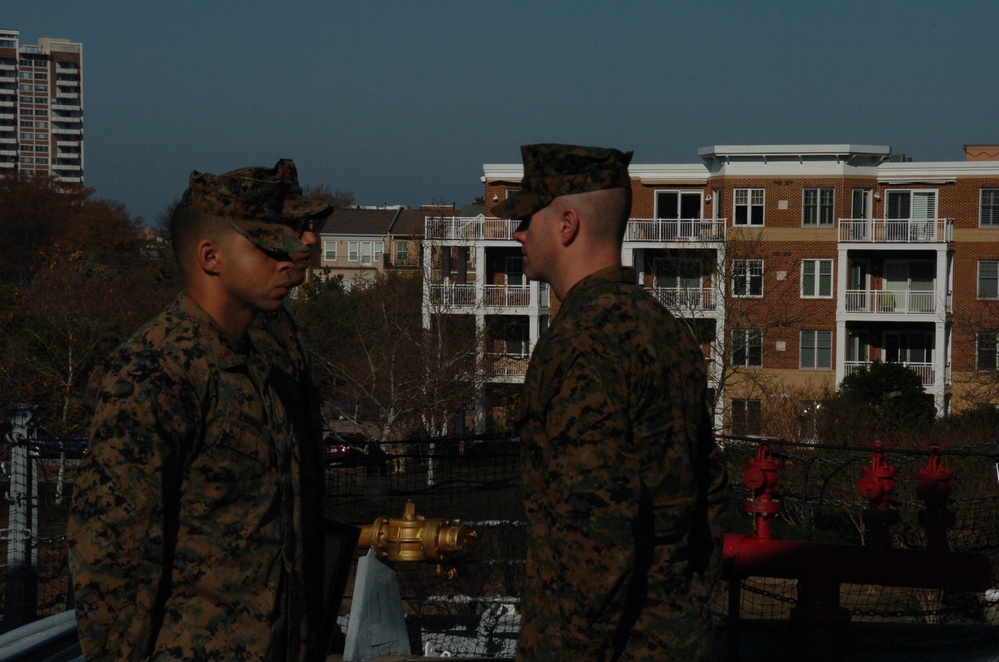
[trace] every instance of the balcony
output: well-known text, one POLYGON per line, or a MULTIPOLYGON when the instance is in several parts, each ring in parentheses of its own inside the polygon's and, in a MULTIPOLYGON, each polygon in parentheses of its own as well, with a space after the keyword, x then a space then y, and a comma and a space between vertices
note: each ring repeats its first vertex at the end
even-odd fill
POLYGON ((667 242, 721 242, 725 240, 725 231, 726 223, 725 219, 681 219, 677 220, 655 219, 629 219, 625 235, 625 241, 662 243, 667 242))
POLYGON ((916 314, 936 313, 937 309, 937 294, 931 290, 927 291, 905 290, 900 291, 878 290, 846 290, 846 312, 881 313, 916 314))
POLYGON ((486 285, 483 292, 484 296, 484 305, 488 307, 524 307, 529 306, 531 302, 530 291, 530 286, 486 285))
POLYGON ((476 287, 474 283, 458 284, 440 283, 430 283, 429 288, 429 297, 431 305, 448 308, 457 307, 474 307, 476 302, 476 287))
POLYGON ((666 288, 656 287, 651 289, 655 298, 666 308, 675 314, 682 316, 688 313, 711 311, 715 311, 715 291, 711 288, 666 288))
POLYGON ((442 218, 426 217, 425 222, 425 238, 432 240, 461 240, 465 241, 478 240, 513 240, 513 234, 520 222, 516 220, 478 217, 448 217, 442 218))
MULTIPOLYGON (((476 296, 477 287, 475 283, 456 284, 444 283, 429 284, 429 291, 430 305, 447 308, 473 308, 477 305, 476 296)), ((531 290, 530 286, 486 285, 482 287, 482 304, 488 308, 522 308, 532 305, 531 290)))
POLYGON ((839 219, 838 242, 860 243, 915 244, 946 242, 953 241, 953 219, 839 219))
MULTIPOLYGON (((935 367, 932 363, 912 362, 901 362, 900 364, 919 375, 923 386, 932 386, 936 384, 936 371, 935 367)), ((870 362, 854 361, 846 361, 844 365, 845 369, 844 374, 848 375, 871 364, 870 362)))
POLYGON ((521 377, 526 375, 529 359, 529 355, 511 354, 501 354, 492 353, 484 355, 485 368, 486 374, 499 377, 521 377))

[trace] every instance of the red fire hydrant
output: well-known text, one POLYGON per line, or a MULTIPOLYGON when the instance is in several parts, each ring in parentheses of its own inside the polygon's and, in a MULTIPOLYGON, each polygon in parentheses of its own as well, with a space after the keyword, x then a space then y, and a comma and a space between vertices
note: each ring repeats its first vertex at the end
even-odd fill
POLYGON ((949 550, 946 534, 947 529, 953 527, 957 517, 945 507, 952 490, 952 470, 943 465, 938 449, 934 447, 925 468, 918 471, 917 496, 924 502, 925 508, 919 512, 920 521, 926 529, 927 537, 927 550, 933 554, 943 554, 949 550))
POLYGON ((858 490, 861 496, 869 500, 869 507, 862 512, 862 520, 871 524, 873 531, 871 538, 873 545, 880 549, 888 549, 891 545, 888 527, 900 519, 899 514, 892 506, 891 500, 896 488, 896 469, 888 463, 879 446, 872 455, 871 464, 862 468, 862 477, 858 484, 858 490))
POLYGON ((771 539, 770 518, 776 516, 780 508, 779 500, 774 498, 775 488, 779 479, 780 462, 772 456, 767 445, 763 444, 758 447, 756 456, 747 462, 747 469, 744 475, 744 484, 753 490, 753 498, 747 500, 744 506, 744 511, 754 516, 752 537, 756 539, 771 539))

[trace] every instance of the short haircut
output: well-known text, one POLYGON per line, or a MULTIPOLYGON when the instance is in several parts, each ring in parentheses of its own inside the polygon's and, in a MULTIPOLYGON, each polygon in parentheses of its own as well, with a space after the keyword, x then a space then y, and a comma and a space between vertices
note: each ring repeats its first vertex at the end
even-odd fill
POLYGON ((561 208, 575 207, 580 213, 588 227, 589 234, 597 240, 622 244, 624 235, 631 210, 632 198, 632 189, 620 187, 564 196, 558 202, 561 208))
POLYGON ((194 264, 196 247, 204 239, 215 241, 220 241, 230 233, 236 233, 225 218, 214 214, 208 214, 183 203, 178 205, 174 211, 171 221, 171 238, 173 251, 176 262, 182 274, 187 275, 194 264))

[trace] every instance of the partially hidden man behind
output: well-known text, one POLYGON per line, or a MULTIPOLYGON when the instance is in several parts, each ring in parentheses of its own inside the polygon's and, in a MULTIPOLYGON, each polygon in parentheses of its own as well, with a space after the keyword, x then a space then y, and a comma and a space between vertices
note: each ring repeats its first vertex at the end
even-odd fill
POLYGON ((88 398, 92 416, 87 430, 91 449, 78 478, 69 528, 70 559, 81 643, 87 661, 118 659, 294 660, 323 659, 315 644, 321 618, 322 554, 322 469, 317 395, 295 325, 282 306, 290 288, 301 282, 304 257, 315 240, 313 223, 329 215, 329 205, 302 196, 294 163, 284 158, 273 168, 246 168, 221 175, 194 172, 172 219, 171 232, 175 255, 183 280, 183 294, 112 354, 92 378, 88 398))
POLYGON ((526 276, 548 282, 560 301, 557 313, 532 354, 521 402, 520 425, 527 532, 526 584, 522 594, 522 627, 516 655, 521 660, 712 660, 713 642, 709 598, 720 572, 721 544, 720 514, 724 506, 727 481, 722 451, 713 441, 706 399, 706 367, 695 337, 638 284, 634 270, 622 267, 622 241, 631 206, 630 153, 595 147, 542 144, 522 146, 524 173, 521 190, 493 209, 497 216, 522 220, 513 237, 521 243, 526 276))

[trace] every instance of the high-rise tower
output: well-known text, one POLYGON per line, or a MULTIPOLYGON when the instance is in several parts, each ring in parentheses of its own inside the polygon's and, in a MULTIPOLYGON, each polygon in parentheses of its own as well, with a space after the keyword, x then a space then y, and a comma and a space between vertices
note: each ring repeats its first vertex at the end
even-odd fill
POLYGON ((18 30, 0 29, 0 174, 15 172, 25 175, 48 175, 64 182, 82 184, 84 170, 82 44, 63 39, 40 38, 37 45, 20 45, 18 30))

